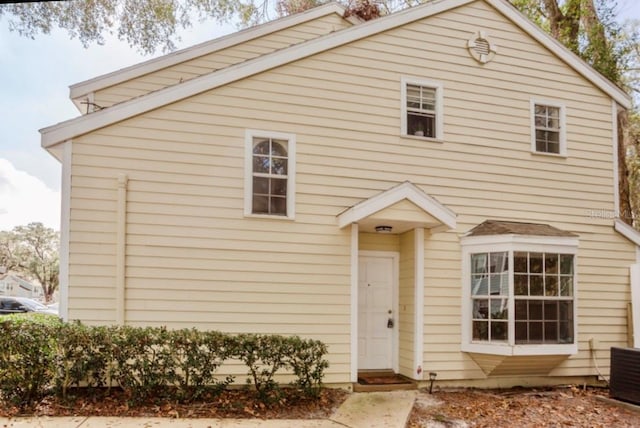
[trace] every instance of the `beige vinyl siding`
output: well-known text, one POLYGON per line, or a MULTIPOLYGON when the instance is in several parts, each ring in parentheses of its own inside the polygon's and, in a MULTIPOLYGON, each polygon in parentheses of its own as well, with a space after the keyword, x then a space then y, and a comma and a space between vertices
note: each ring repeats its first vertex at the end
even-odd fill
POLYGON ((393 234, 359 233, 359 251, 377 251, 400 252, 400 239, 399 235, 393 234))
POLYGON ((351 26, 350 22, 334 13, 251 40, 178 64, 102 89, 94 93, 94 103, 102 107, 107 107, 170 86, 207 74, 219 69, 235 64, 327 34, 351 26))
POLYGON ((398 298, 399 308, 399 313, 395 318, 398 323, 399 345, 398 357, 400 373, 410 378, 414 378, 414 334, 415 330, 414 323, 415 309, 414 305, 415 281, 415 235, 413 230, 400 234, 399 287, 399 294, 398 298))
MULTIPOLYGON (((611 100, 483 2, 464 7, 319 54, 187 99, 75 139, 72 170, 70 316, 94 323, 114 322, 115 178, 121 172, 129 175, 126 251, 126 319, 129 324, 297 334, 327 341, 331 354, 327 382, 348 382, 350 369, 350 227, 339 231, 335 217, 348 207, 408 179, 458 215, 456 231, 425 234, 424 372, 438 372, 438 380, 485 379, 485 374, 469 355, 461 352, 461 255, 459 236, 486 219, 543 222, 581 235, 578 257, 579 354, 563 362, 552 374, 559 376, 596 374, 586 341, 595 336, 603 347, 626 344, 626 305, 629 299, 628 265, 636 260, 634 246, 613 231, 612 220, 590 218, 590 210, 613 210, 611 100), (296 219, 289 221, 243 217, 244 132, 248 128, 294 133, 297 140, 296 219), (433 142, 400 136, 400 77, 412 76, 441 81, 444 86, 444 142, 433 142), (530 153, 530 97, 563 101, 567 112, 567 159, 530 153), (484 30, 500 48, 493 62, 480 66, 466 52, 466 41, 477 31, 484 30)), ((400 237, 360 233, 359 250, 401 251, 405 248, 400 237)), ((599 357, 600 368, 608 372, 608 355, 603 351, 599 357)))

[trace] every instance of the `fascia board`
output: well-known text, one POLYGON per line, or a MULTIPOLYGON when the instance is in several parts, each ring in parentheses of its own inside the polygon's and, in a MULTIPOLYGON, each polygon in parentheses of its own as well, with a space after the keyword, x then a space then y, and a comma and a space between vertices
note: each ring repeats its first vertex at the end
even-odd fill
POLYGON ((621 220, 617 219, 614 222, 614 229, 619 233, 637 246, 640 246, 640 232, 635 229, 621 220))

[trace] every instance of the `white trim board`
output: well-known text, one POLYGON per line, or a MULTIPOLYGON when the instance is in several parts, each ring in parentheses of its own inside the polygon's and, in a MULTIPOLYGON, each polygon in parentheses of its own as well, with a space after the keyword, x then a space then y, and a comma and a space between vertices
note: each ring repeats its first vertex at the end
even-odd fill
MULTIPOLYGON (((70 86, 70 98, 75 99, 85 96, 93 92, 187 61, 242 43, 325 16, 335 13, 342 17, 346 9, 335 1, 303 12, 274 20, 260 25, 244 29, 240 31, 183 49, 106 74, 81 82, 74 84, 70 86)), ((360 21, 356 18, 345 18, 354 25, 360 21)))
POLYGON ((619 219, 615 219, 614 222, 614 229, 623 236, 636 245, 640 247, 640 232, 635 229, 631 226, 619 219))
POLYGON ((633 348, 640 348, 640 264, 635 264, 630 266, 631 299, 633 334, 633 348))
POLYGON ((69 272, 70 228, 71 199, 72 159, 72 141, 70 140, 61 145, 63 150, 60 159, 62 164, 61 181, 61 213, 60 236, 59 267, 59 315, 65 321, 69 321, 68 309, 69 305, 69 272))
POLYGON ((424 270, 425 258, 425 245, 424 241, 425 237, 423 228, 416 228, 414 231, 414 256, 415 260, 414 271, 414 362, 412 377, 417 380, 423 380, 424 340, 424 308, 425 304, 424 300, 425 274, 424 270))
POLYGON ((74 119, 40 130, 42 137, 41 143, 43 147, 48 148, 72 138, 197 94, 300 59, 385 31, 477 1, 483 1, 492 6, 544 46, 625 108, 630 108, 631 98, 615 85, 599 74, 587 64, 529 21, 505 0, 435 0, 430 2, 314 39, 232 66, 220 70, 116 105, 95 113, 74 119))
POLYGON ((351 224, 351 230, 350 275, 351 277, 350 290, 350 364, 351 368, 350 373, 350 381, 353 383, 357 382, 358 370, 358 310, 359 252, 359 232, 358 223, 351 224))
POLYGON ((612 100, 612 137, 613 159, 613 176, 614 198, 614 213, 619 216, 620 210, 620 203, 619 180, 619 172, 618 147, 619 143, 618 114, 618 106, 615 100, 612 100))

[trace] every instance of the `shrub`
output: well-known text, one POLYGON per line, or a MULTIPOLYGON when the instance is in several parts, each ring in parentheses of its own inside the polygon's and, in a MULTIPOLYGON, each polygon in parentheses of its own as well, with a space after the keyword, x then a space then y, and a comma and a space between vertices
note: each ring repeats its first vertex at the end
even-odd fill
POLYGON ((294 337, 246 334, 236 336, 215 332, 203 332, 192 329, 170 331, 164 328, 106 327, 90 327, 77 323, 63 323, 51 316, 12 316, 0 319, 0 398, 9 403, 23 408, 35 403, 52 388, 62 399, 66 398, 71 387, 96 388, 118 384, 135 403, 152 397, 169 398, 175 401, 190 401, 223 391, 233 380, 232 376, 221 378, 216 374, 221 365, 230 359, 242 361, 247 367, 247 383, 253 386, 259 399, 268 404, 281 399, 281 390, 275 377, 283 371, 295 374, 294 387, 309 397, 317 397, 328 362, 323 358, 328 349, 322 342, 294 337))
POLYGON ((22 409, 29 407, 41 399, 47 393, 47 388, 51 385, 54 374, 55 342, 55 328, 60 326, 53 320, 37 317, 18 317, 20 318, 4 319, 0 324, 0 394, 5 401, 22 409))
POLYGON ((215 375, 217 370, 230 355, 228 336, 218 332, 201 332, 194 329, 183 329, 171 332, 169 338, 174 360, 175 372, 175 381, 177 385, 177 397, 174 397, 179 401, 190 401, 201 397, 208 393, 218 394, 224 390, 228 384, 233 383, 233 376, 228 376, 220 381, 215 375))
POLYGON ((249 369, 247 383, 252 384, 256 391, 259 399, 265 403, 269 403, 278 399, 280 395, 280 389, 274 378, 277 372, 282 368, 287 367, 287 360, 292 351, 291 341, 286 337, 274 335, 264 335, 244 334, 237 337, 238 343, 237 358, 246 364, 249 369))
POLYGON ((329 362, 323 358, 327 351, 327 346, 320 341, 314 340, 304 340, 298 337, 294 337, 290 339, 293 350, 289 359, 289 364, 297 378, 293 383, 295 387, 299 388, 307 397, 317 398, 322 388, 322 381, 325 369, 329 367, 329 362))
POLYGON ((174 384, 176 379, 176 367, 173 363, 173 357, 169 338, 171 333, 165 328, 139 328, 124 326, 113 331, 112 344, 113 356, 115 363, 114 377, 122 388, 130 395, 132 401, 137 402, 155 396, 160 396, 161 387, 174 384))
POLYGON ((67 397, 68 389, 73 386, 78 387, 82 386, 90 388, 102 387, 106 385, 111 386, 111 380, 113 368, 111 337, 114 331, 114 327, 88 327, 78 323, 61 325, 57 330, 57 335, 55 343, 55 368, 56 372, 55 381, 56 392, 63 398, 67 397))

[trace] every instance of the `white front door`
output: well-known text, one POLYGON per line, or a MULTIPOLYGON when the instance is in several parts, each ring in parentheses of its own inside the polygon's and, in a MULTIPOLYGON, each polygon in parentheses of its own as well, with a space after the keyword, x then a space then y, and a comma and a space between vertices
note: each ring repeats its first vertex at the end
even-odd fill
POLYGON ((393 357, 394 333, 397 329, 397 320, 394 308, 394 273, 394 256, 361 256, 359 260, 358 293, 358 369, 393 369, 393 357))

